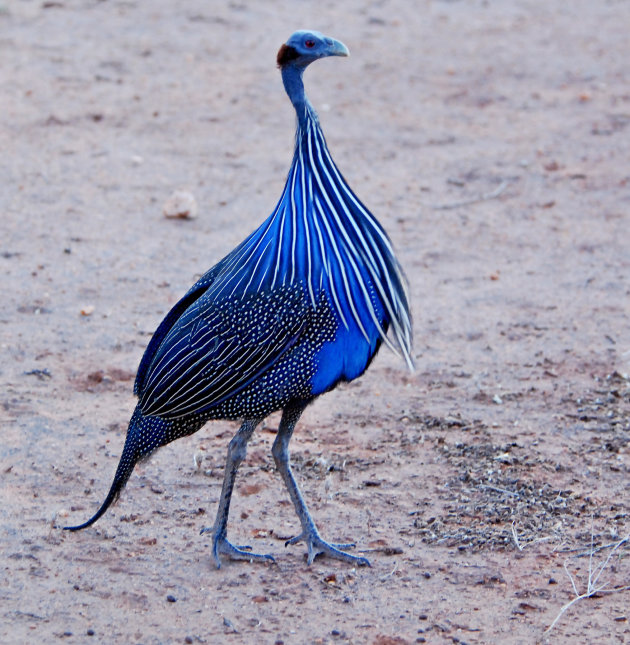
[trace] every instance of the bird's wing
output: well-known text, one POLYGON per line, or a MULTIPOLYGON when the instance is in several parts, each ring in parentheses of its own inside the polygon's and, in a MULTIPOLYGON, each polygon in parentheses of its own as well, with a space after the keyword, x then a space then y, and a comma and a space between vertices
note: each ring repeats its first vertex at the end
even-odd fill
POLYGON ((189 290, 181 300, 177 302, 162 321, 153 335, 143 355, 134 384, 134 394, 140 398, 145 390, 147 373, 161 347, 164 340, 176 325, 186 310, 209 290, 215 281, 241 257, 242 250, 247 248, 256 230, 231 252, 205 273, 199 279, 189 290))
POLYGON ((163 337, 145 370, 140 395, 140 404, 143 414, 172 419, 206 411, 239 392, 265 371, 298 341, 308 325, 312 309, 307 305, 301 288, 292 286, 261 293, 240 294, 216 301, 208 294, 193 300, 163 337))
POLYGON ((134 394, 139 397, 144 389, 147 372, 164 339, 169 333, 185 311, 199 298, 203 295, 214 280, 216 275, 221 268, 220 263, 211 269, 198 280, 189 290, 173 307, 162 321, 153 335, 144 353, 140 363, 134 384, 134 394))

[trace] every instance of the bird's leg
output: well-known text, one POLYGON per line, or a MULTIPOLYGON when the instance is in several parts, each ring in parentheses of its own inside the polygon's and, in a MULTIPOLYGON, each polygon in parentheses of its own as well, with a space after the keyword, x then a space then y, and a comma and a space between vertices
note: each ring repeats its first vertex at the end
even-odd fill
POLYGON ((355 544, 347 544, 341 545, 328 543, 322 539, 311 517, 290 467, 288 446, 295 426, 307 403, 297 403, 288 405, 284 409, 277 435, 272 448, 272 452, 277 468, 281 474, 294 506, 302 527, 302 532, 297 536, 287 541, 285 545, 294 544, 302 540, 306 542, 308 550, 308 564, 310 565, 317 555, 324 554, 353 564, 370 566, 370 562, 366 558, 352 555, 341 550, 341 548, 349 548, 355 544))
POLYGON ((245 420, 236 434, 230 442, 228 448, 223 484, 214 526, 202 529, 201 534, 208 532, 213 533, 213 555, 217 568, 221 567, 220 554, 228 555, 231 559, 262 560, 275 561, 271 555, 258 554, 248 551, 246 547, 236 547, 227 540, 227 523, 231 498, 238 468, 246 455, 247 443, 260 420, 245 420))

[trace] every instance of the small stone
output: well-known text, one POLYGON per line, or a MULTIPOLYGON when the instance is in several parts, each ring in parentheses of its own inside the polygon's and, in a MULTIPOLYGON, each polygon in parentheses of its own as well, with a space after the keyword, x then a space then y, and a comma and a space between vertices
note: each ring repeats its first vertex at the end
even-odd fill
POLYGON ((94 636, 95 634, 95 632, 92 628, 88 629, 86 633, 87 633, 88 636, 94 636))
POLYGON ((178 600, 173 595, 169 594, 168 596, 167 594, 166 600, 170 603, 174 603, 178 600))
POLYGON ((196 218, 198 211, 198 205, 193 195, 188 191, 177 190, 171 194, 164 204, 163 209, 164 216, 168 218, 191 219, 196 218))
POLYGON ((229 618, 223 617, 223 623, 226 628, 230 629, 232 633, 238 633, 238 631, 235 627, 233 623, 228 619, 229 618))
POLYGON ((261 595, 257 595, 252 598, 252 602, 259 604, 268 602, 270 600, 266 597, 268 596, 261 595))

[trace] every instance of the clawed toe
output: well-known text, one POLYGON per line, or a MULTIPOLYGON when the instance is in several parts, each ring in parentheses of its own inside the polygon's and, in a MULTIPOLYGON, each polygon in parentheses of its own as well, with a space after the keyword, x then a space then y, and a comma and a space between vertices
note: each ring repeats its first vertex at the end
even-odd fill
POLYGON ((322 539, 317 532, 311 533, 307 533, 303 532, 285 542, 285 547, 302 541, 306 542, 308 550, 307 563, 310 565, 318 555, 325 555, 343 561, 360 566, 371 566, 367 558, 346 553, 345 549, 355 548, 356 544, 352 543, 337 544, 329 543, 322 539))
MULTIPOLYGON (((252 552, 250 546, 236 546, 232 544, 223 536, 215 536, 213 539, 213 555, 217 568, 221 568, 221 560, 220 555, 227 555, 231 560, 265 561, 270 562, 275 564, 275 560, 273 556, 269 554, 260 554, 252 552)), ((201 534, 208 533, 214 533, 213 528, 203 528, 200 532, 201 534)))
POLYGON ((236 547, 224 538, 215 542, 214 549, 214 557, 217 568, 221 566, 220 554, 227 555, 230 559, 235 560, 260 561, 266 561, 274 563, 276 562, 273 556, 269 554, 261 554, 255 553, 249 550, 252 547, 236 547))

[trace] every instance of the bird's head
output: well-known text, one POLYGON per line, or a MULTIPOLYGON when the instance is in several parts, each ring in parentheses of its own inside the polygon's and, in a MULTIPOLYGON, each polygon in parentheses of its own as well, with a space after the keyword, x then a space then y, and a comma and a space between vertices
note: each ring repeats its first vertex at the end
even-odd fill
POLYGON ((315 60, 330 56, 349 56, 349 49, 341 42, 326 36, 319 32, 308 30, 301 30, 293 33, 279 51, 277 57, 278 66, 282 68, 289 65, 297 67, 304 68, 315 60))

